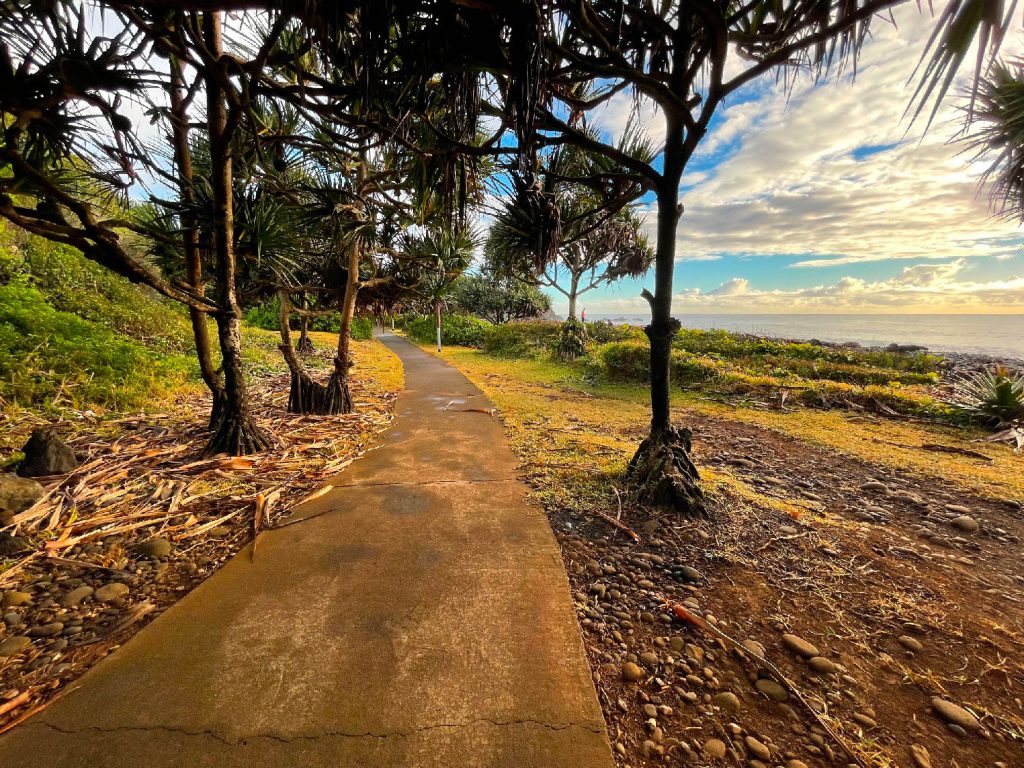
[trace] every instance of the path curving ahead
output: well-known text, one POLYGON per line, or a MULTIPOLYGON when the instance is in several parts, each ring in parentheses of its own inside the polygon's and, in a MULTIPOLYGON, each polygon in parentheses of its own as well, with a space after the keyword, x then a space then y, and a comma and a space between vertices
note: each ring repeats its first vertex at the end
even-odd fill
POLYGON ((336 489, 300 509, 303 522, 262 535, 255 563, 244 552, 82 678, 79 688, 0 739, 0 765, 24 768, 197 768, 203 766, 259 768, 389 768, 429 766, 440 768, 612 768, 609 744, 578 630, 558 546, 542 511, 528 504, 499 424, 487 415, 459 409, 491 407, 476 387, 453 368, 395 335, 380 338, 404 361, 407 389, 398 399, 395 421, 385 440, 335 480, 336 489))

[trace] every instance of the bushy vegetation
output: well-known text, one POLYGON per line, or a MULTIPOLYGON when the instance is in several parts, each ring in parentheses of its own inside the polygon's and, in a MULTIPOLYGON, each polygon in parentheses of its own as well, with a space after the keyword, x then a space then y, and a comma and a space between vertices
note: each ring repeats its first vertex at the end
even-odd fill
POLYGON ((91 263, 71 248, 14 233, 5 227, 0 230, 0 397, 9 404, 24 406, 64 405, 121 408, 135 408, 161 397, 195 377, 197 364, 186 354, 192 342, 185 312, 91 263))
POLYGON ((586 354, 588 342, 588 336, 586 324, 570 317, 560 328, 556 352, 559 358, 565 361, 573 361, 586 354))
MULTIPOLYGON (((280 303, 276 296, 266 301, 247 309, 245 313, 245 321, 248 325, 265 330, 279 331, 280 325, 280 303)), ((309 317, 308 331, 336 333, 340 331, 341 323, 340 316, 332 312, 331 314, 309 317)), ((353 320, 351 336, 357 340, 367 340, 372 337, 373 318, 356 316, 353 320)), ((298 331, 300 318, 296 315, 291 315, 291 329, 298 331)))
MULTIPOLYGON (((441 328, 442 344, 482 348, 491 331, 504 326, 494 326, 487 321, 475 317, 462 315, 443 315, 441 328)), ((433 344, 436 340, 436 322, 433 316, 412 318, 406 322, 405 327, 410 337, 423 344, 433 344)))
MULTIPOLYGON (((698 388, 715 395, 756 399, 783 398, 783 403, 895 412, 958 421, 964 420, 953 407, 933 397, 926 387, 938 383, 941 358, 926 354, 910 354, 768 339, 716 330, 681 329, 674 340, 670 359, 671 381, 675 387, 698 388)), ((488 354, 501 358, 575 360, 590 376, 616 383, 647 384, 650 377, 650 346, 643 328, 599 322, 579 324, 586 332, 576 345, 584 351, 572 356, 562 355, 563 323, 554 322, 520 322, 488 327, 481 341, 475 337, 469 346, 482 347, 488 354)), ((433 320, 414 338, 424 343, 433 342, 433 320)))

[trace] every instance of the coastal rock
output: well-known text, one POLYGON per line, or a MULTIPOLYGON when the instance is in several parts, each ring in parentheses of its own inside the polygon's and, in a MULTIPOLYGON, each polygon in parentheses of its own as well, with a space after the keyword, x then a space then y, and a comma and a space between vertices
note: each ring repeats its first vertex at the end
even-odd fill
POLYGON ((66 474, 77 468, 79 462, 71 448, 52 430, 37 427, 32 433, 28 441, 22 449, 25 456, 18 466, 17 474, 23 477, 37 477, 66 474))

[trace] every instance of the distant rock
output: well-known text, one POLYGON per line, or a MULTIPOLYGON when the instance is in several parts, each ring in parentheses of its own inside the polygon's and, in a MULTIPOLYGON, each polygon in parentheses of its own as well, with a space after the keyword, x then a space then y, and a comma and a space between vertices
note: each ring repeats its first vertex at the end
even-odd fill
POLYGON ((38 428, 32 432, 29 440, 22 449, 25 456, 19 465, 17 474, 23 477, 39 477, 66 474, 78 467, 79 463, 73 451, 53 430, 38 428))

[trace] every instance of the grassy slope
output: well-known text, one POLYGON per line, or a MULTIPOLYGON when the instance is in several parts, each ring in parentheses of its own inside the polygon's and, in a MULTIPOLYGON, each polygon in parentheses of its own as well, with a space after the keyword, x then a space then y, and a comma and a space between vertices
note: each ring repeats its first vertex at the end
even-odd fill
MULTIPOLYGON (((590 458, 597 483, 601 474, 620 474, 648 420, 647 387, 587 383, 573 367, 545 360, 497 359, 477 350, 450 347, 442 353, 492 398, 511 428, 525 459, 541 468, 548 463, 540 454, 553 447, 565 454, 568 447, 590 458), (580 438, 564 438, 562 434, 573 435, 573 418, 604 423, 608 430, 600 437, 581 445, 580 438), (543 420, 551 433, 550 444, 536 444, 536 439, 521 427, 543 420)), ((711 400, 694 392, 674 391, 673 396, 674 419, 685 424, 687 411, 718 418, 768 427, 804 441, 885 466, 918 472, 991 497, 1024 498, 1023 458, 1004 445, 970 443, 982 433, 969 429, 861 416, 841 411, 822 411, 806 408, 784 411, 735 406, 711 400), (992 458, 991 464, 966 456, 921 450, 920 445, 934 443, 969 449, 992 458)))

